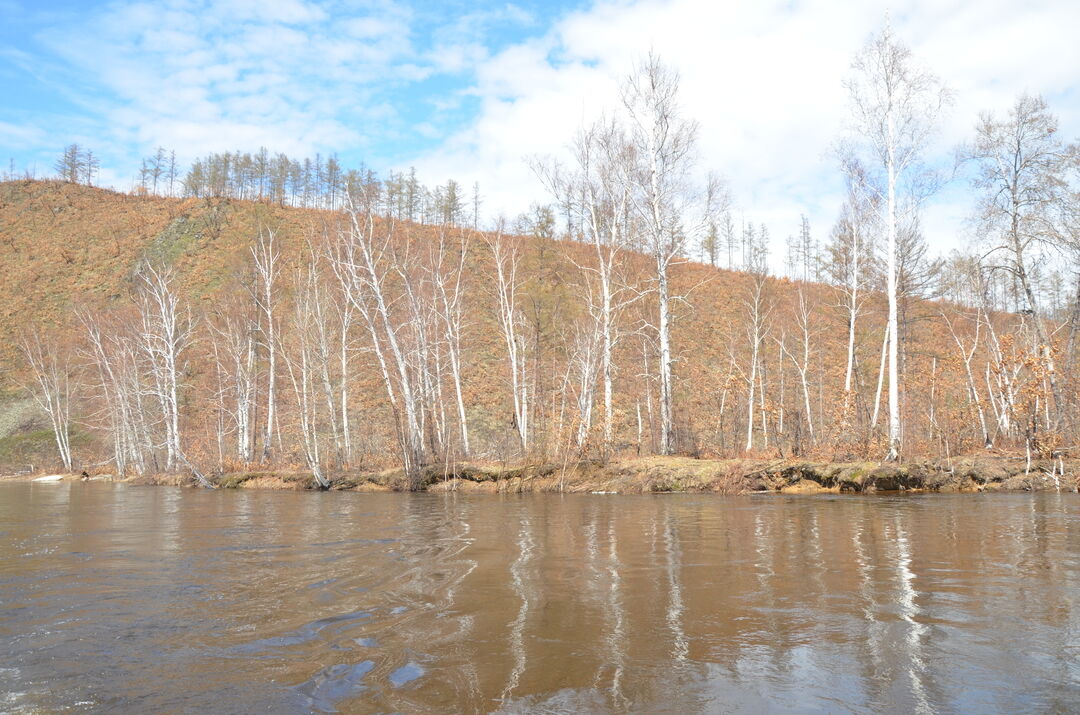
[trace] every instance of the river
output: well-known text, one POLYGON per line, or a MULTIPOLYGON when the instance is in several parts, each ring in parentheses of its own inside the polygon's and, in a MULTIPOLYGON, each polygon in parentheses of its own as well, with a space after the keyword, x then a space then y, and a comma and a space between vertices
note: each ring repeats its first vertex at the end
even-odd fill
POLYGON ((0 483, 0 711, 7 712, 668 712, 940 712, 1068 711, 1080 708, 1080 500, 1072 494, 755 497, 527 495, 521 497, 201 490, 97 484, 0 483))

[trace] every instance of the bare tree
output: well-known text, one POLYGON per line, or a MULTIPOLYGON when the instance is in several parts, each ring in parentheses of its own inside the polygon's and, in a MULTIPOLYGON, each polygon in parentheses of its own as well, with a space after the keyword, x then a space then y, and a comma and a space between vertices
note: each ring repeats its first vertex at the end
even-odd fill
POLYGON ((218 373, 223 383, 221 399, 225 400, 225 393, 230 395, 228 412, 235 426, 237 458, 246 464, 253 460, 254 416, 257 390, 255 321, 246 315, 243 307, 231 301, 219 307, 207 322, 215 352, 218 373))
POLYGON ((146 262, 140 267, 137 299, 141 321, 141 347, 147 359, 153 383, 153 394, 159 402, 165 435, 166 469, 172 471, 181 463, 186 463, 181 446, 180 419, 180 377, 183 353, 192 344, 194 323, 191 316, 181 309, 179 297, 173 285, 175 278, 173 270, 146 262))
POLYGON ((795 320, 799 333, 801 351, 798 357, 787 348, 786 341, 780 341, 781 350, 794 364, 799 375, 803 395, 804 411, 809 435, 811 442, 816 441, 811 403, 809 380, 809 372, 812 367, 811 358, 814 351, 813 344, 813 339, 818 331, 814 328, 816 307, 812 302, 808 301, 804 292, 800 286, 797 296, 798 300, 794 310, 795 320))
MULTIPOLYGON (((1009 334, 999 335, 991 316, 984 311, 983 322, 987 332, 987 347, 990 358, 987 363, 985 377, 989 399, 997 419, 997 432, 1008 434, 1018 425, 1017 406, 1021 383, 1020 376, 1026 366, 1022 351, 1018 350, 1014 335, 1009 334)), ((1025 321, 1021 315, 1020 328, 1023 329, 1025 321)))
POLYGON ((94 184, 94 180, 97 178, 100 167, 100 160, 98 156, 94 154, 91 150, 86 149, 83 159, 83 170, 82 177, 86 185, 91 186, 94 184))
POLYGON ((150 392, 142 379, 140 362, 143 353, 140 336, 129 332, 126 323, 120 323, 110 331, 104 318, 79 309, 78 316, 87 333, 89 347, 86 353, 97 374, 98 380, 95 386, 107 423, 113 450, 113 461, 119 474, 126 474, 129 468, 140 474, 146 471, 153 457, 154 449, 149 426, 151 405, 146 405, 142 397, 150 392))
POLYGON ((453 259, 452 252, 448 246, 448 226, 440 227, 435 261, 431 262, 431 278, 433 282, 440 326, 445 332, 446 351, 453 385, 461 439, 462 453, 466 456, 470 454, 468 423, 464 398, 462 375, 462 340, 465 310, 465 269, 469 245, 468 236, 465 231, 461 231, 456 260, 453 259))
POLYGON ((357 322, 355 305, 350 298, 350 283, 349 272, 340 270, 346 263, 342 244, 326 234, 323 249, 336 280, 336 290, 330 292, 329 310, 333 312, 338 381, 337 388, 337 407, 340 417, 341 441, 341 461, 343 466, 351 464, 353 457, 353 440, 349 406, 352 375, 352 358, 358 350, 352 329, 357 322))
POLYGON ((988 428, 982 403, 972 367, 972 362, 979 345, 980 333, 982 326, 982 314, 980 309, 974 317, 974 334, 969 347, 958 331, 958 327, 943 310, 941 315, 957 347, 964 366, 970 404, 974 406, 979 422, 983 444, 985 448, 993 447, 993 441, 988 428))
POLYGON ((1063 400, 1055 368, 1051 341, 1045 326, 1045 317, 1037 299, 1032 273, 1036 263, 1046 251, 1060 250, 1069 240, 1068 214, 1063 212, 1070 198, 1069 171, 1076 166, 1078 148, 1065 143, 1059 135, 1057 121, 1041 97, 1021 95, 1004 119, 986 112, 981 116, 973 145, 965 151, 967 157, 977 162, 979 172, 974 182, 980 193, 977 217, 983 235, 990 247, 985 257, 992 261, 991 268, 1007 272, 1019 282, 1052 391, 1055 405, 1054 425, 1059 421, 1063 400))
POLYGON ((391 245, 394 260, 390 266, 400 282, 401 290, 400 303, 404 310, 406 330, 402 331, 408 364, 414 376, 420 432, 426 441, 431 455, 445 454, 448 440, 448 429, 443 394, 444 344, 434 277, 442 263, 445 242, 416 241, 414 235, 405 235, 403 240, 391 245))
POLYGON ((751 261, 751 285, 744 303, 746 310, 746 332, 750 350, 750 361, 747 376, 748 388, 747 411, 747 432, 745 448, 748 452, 754 448, 755 410, 755 395, 761 400, 762 426, 767 431, 767 424, 764 409, 764 396, 760 384, 762 380, 761 375, 762 349, 770 330, 770 319, 773 308, 768 295, 768 281, 767 264, 764 252, 759 252, 751 261))
MULTIPOLYGON (((321 370, 320 365, 325 366, 329 356, 321 348, 322 319, 320 313, 320 278, 316 264, 318 254, 313 251, 306 270, 297 269, 292 333, 295 337, 296 354, 292 355, 285 349, 281 350, 296 402, 301 438, 301 446, 305 461, 321 489, 329 489, 330 483, 323 471, 322 451, 320 447, 318 398, 315 383, 321 370)), ((333 403, 331 398, 330 409, 332 415, 333 403)))
POLYGON ((353 443, 349 404, 351 369, 351 360, 354 353, 353 340, 354 308, 346 292, 335 297, 334 306, 337 325, 338 371, 339 377, 338 398, 341 421, 342 443, 342 466, 351 465, 353 458, 353 443))
MULTIPOLYGON (((314 330, 312 355, 301 355, 301 364, 313 363, 327 409, 326 415, 330 425, 334 443, 339 462, 344 463, 344 447, 337 406, 338 391, 335 387, 331 369, 337 351, 331 343, 335 340, 339 322, 331 319, 330 311, 335 307, 329 299, 322 263, 325 256, 309 242, 307 248, 307 270, 305 279, 301 283, 301 275, 297 274, 296 286, 303 286, 303 290, 299 291, 295 316, 298 320, 302 313, 310 320, 310 326, 314 330)), ((342 336, 342 341, 347 341, 347 336, 342 336)), ((348 376, 343 373, 342 380, 348 376)), ((299 321, 296 327, 300 328, 299 321)))
MULTIPOLYGON (((901 210, 898 203, 898 189, 912 198, 925 195, 927 188, 922 182, 927 174, 918 170, 919 157, 931 136, 942 110, 950 101, 949 93, 934 75, 916 65, 909 50, 894 37, 890 26, 887 22, 881 32, 870 40, 853 61, 853 74, 846 83, 851 96, 855 132, 865 151, 884 175, 870 185, 884 200, 886 211, 886 289, 889 307, 887 328, 889 389, 889 460, 899 459, 901 445, 901 430, 899 386, 897 285, 898 263, 897 236, 901 210)), ((906 210, 913 213, 917 202, 911 201, 906 210)))
POLYGON ((857 324, 867 298, 873 273, 873 240, 877 226, 877 208, 865 188, 868 183, 863 168, 856 158, 846 155, 843 159, 847 196, 843 214, 834 231, 832 240, 826 249, 825 274, 839 290, 847 324, 847 343, 844 382, 844 415, 849 414, 853 406, 857 324))
POLYGON ((85 154, 82 148, 75 143, 65 147, 61 157, 56 162, 54 167, 57 172, 58 178, 65 182, 74 183, 78 183, 83 177, 86 170, 85 154))
POLYGON ((253 291, 257 306, 261 314, 261 331, 267 356, 266 391, 266 408, 262 442, 262 460, 266 462, 270 457, 276 425, 276 387, 277 367, 276 362, 278 341, 276 332, 277 326, 276 304, 277 294, 277 283, 280 272, 280 255, 274 232, 268 228, 263 228, 259 232, 251 249, 255 270, 255 283, 253 291))
POLYGON ((681 117, 677 101, 680 76, 654 55, 649 55, 634 71, 622 87, 622 101, 629 121, 628 135, 636 160, 625 178, 629 186, 632 212, 639 223, 643 247, 654 263, 658 309, 657 324, 660 400, 660 452, 667 455, 674 451, 673 386, 673 359, 671 342, 672 298, 669 281, 669 269, 685 253, 686 245, 697 245, 710 224, 712 203, 719 184, 713 179, 703 191, 692 177, 698 124, 681 117))
POLYGON ((49 418, 61 463, 69 473, 73 466, 71 446, 71 405, 77 390, 77 385, 73 379, 73 370, 67 353, 62 351, 55 338, 44 338, 39 331, 23 337, 20 347, 24 359, 32 377, 28 390, 36 403, 49 418))
POLYGON ((510 370, 515 424, 522 450, 527 452, 529 447, 529 397, 527 367, 527 343, 523 334, 524 317, 518 305, 518 293, 520 286, 518 271, 521 262, 520 245, 516 240, 504 239, 501 222, 495 233, 484 236, 493 256, 496 277, 495 289, 498 302, 498 315, 505 345, 510 370))
POLYGON ((414 278, 414 258, 407 248, 395 249, 395 224, 392 220, 376 221, 377 192, 361 187, 346 196, 347 225, 340 234, 340 252, 334 257, 334 268, 347 291, 347 296, 366 326, 395 418, 398 440, 409 485, 413 490, 421 486, 421 470, 426 460, 422 420, 422 394, 416 364, 410 357, 416 352, 409 347, 417 344, 415 315, 395 316, 394 307, 398 301, 392 291, 391 278, 405 276, 406 281, 414 278))
MULTIPOLYGON (((603 120, 580 131, 572 144, 575 166, 570 171, 553 164, 535 167, 558 200, 565 206, 595 252, 595 264, 578 266, 585 278, 583 286, 591 317, 596 323, 600 340, 599 369, 603 384, 603 453, 608 454, 614 438, 613 381, 615 371, 614 352, 625 331, 621 329, 620 316, 624 309, 639 298, 641 293, 632 289, 623 275, 623 251, 629 243, 631 234, 630 185, 620 178, 627 176, 634 160, 632 148, 617 121, 603 120)), ((580 340, 576 343, 580 349, 591 344, 580 340)), ((591 404, 586 413, 591 415, 591 404)))
POLYGON ((591 318, 579 322, 574 327, 569 364, 569 370, 573 372, 578 411, 578 421, 574 444, 580 449, 586 445, 592 422, 592 414, 597 376, 600 360, 602 336, 599 323, 591 318))

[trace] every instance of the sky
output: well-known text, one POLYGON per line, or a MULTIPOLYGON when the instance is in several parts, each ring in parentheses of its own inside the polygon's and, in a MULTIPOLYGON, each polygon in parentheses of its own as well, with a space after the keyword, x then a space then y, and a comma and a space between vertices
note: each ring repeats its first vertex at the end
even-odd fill
MULTIPOLYGON (((141 159, 163 145, 185 162, 214 151, 270 149, 298 156, 336 153, 345 166, 365 165, 382 174, 414 167, 429 186, 451 178, 468 187, 479 181, 486 215, 513 215, 551 200, 529 166, 530 158, 560 158, 575 130, 616 107, 619 83, 650 50, 680 72, 682 112, 699 123, 700 169, 725 176, 736 201, 736 220, 768 225, 773 240, 773 263, 782 260, 784 242, 805 213, 818 240, 825 239, 840 210, 844 192, 834 148, 850 122, 845 82, 853 57, 889 15, 896 36, 953 91, 955 99, 928 150, 929 162, 949 167, 957 144, 970 139, 980 111, 1005 112, 1021 91, 1044 95, 1067 137, 1080 137, 1080 3, 1075 0, 924 0, 899 4, 829 0, 744 1, 622 0, 536 2, 345 0, 111 0, 0 0, 0 161, 47 176, 65 144, 79 143, 101 157, 101 185, 130 190, 141 159)), ((971 192, 962 172, 926 204, 922 224, 925 236, 937 253, 964 246, 970 239, 971 192)))

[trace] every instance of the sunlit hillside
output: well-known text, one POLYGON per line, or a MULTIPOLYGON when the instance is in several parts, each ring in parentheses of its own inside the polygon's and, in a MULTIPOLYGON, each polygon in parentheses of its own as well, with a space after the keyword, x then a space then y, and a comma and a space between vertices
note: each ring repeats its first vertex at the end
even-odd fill
MULTIPOLYGON (((283 207, 255 201, 137 197, 69 183, 20 181, 0 184, 0 263, 6 267, 0 290, 0 352, 5 366, 2 459, 7 469, 55 462, 55 447, 47 418, 29 399, 30 377, 19 344, 38 331, 70 360, 75 392, 73 456, 80 465, 105 464, 110 458, 101 382, 87 346, 87 321, 97 322, 106 332, 136 323, 136 275, 143 264, 173 268, 182 313, 193 316, 193 336, 181 355, 180 415, 183 450, 205 470, 237 464, 236 421, 216 376, 214 327, 227 314, 254 316, 253 247, 261 231, 272 230, 281 248, 281 266, 277 282, 277 416, 269 462, 303 469, 300 406, 288 374, 297 345, 294 317, 299 276, 313 256, 341 242, 346 223, 338 212, 283 207)), ((762 279, 754 410, 748 408, 755 276, 682 260, 672 268, 675 322, 673 331, 676 450, 691 455, 799 455, 881 457, 881 414, 871 430, 884 322, 880 296, 871 296, 856 325, 855 391, 844 414, 847 318, 836 288, 775 278, 762 279), (747 451, 747 423, 754 418, 753 443, 747 451)), ((588 322, 587 277, 596 251, 581 242, 534 236, 502 237, 521 251, 516 299, 531 443, 520 445, 506 344, 500 325, 491 235, 443 227, 453 246, 468 245, 462 276, 462 387, 472 458, 499 460, 599 454, 601 399, 583 419, 582 337, 588 322)), ((966 380, 962 355, 940 314, 944 310, 965 346, 975 337, 973 312, 913 298, 906 308, 903 350, 905 443, 910 456, 957 453, 983 446, 966 380)), ((625 281, 636 297, 620 315, 620 335, 614 358, 613 452, 652 453, 657 443, 655 296, 646 256, 625 254, 625 281)), ((308 412, 328 469, 384 467, 396 463, 394 418, 367 330, 358 319, 348 330, 347 415, 354 432, 351 458, 340 458, 322 404, 308 412)), ((432 407, 446 435, 431 451, 463 456, 445 374, 432 407)), ((972 365, 982 392, 985 377, 1023 363, 1024 355, 987 352, 985 327, 972 365)), ((258 415, 266 410, 266 344, 258 340, 252 442, 259 440, 258 415)), ((422 247, 437 241, 440 228, 399 222, 389 239, 422 247)), ((999 341, 1008 340, 1012 318, 998 316, 999 341)), ((341 370, 330 364, 326 377, 337 386, 341 370)), ((983 394, 984 420, 994 421, 989 398, 983 394)), ((998 443, 1015 442, 1015 434, 1001 434, 998 443)), ((333 292, 332 270, 321 277, 333 292)), ((323 388, 313 380, 312 395, 323 388)))

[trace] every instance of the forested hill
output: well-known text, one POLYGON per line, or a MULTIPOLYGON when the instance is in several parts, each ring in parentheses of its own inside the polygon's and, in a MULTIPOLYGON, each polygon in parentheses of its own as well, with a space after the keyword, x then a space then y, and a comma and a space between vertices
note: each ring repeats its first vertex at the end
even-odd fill
MULTIPOLYGON (((71 445, 75 467, 119 460, 124 470, 178 468, 169 446, 206 471, 254 461, 327 471, 388 466, 399 462, 404 399, 385 331, 396 330, 405 373, 413 377, 425 461, 462 457, 496 460, 595 455, 604 450, 606 415, 596 318, 593 246, 542 234, 498 238, 466 229, 375 221, 381 247, 395 258, 384 264, 388 322, 370 330, 360 309, 368 305, 361 280, 342 277, 349 226, 340 213, 237 200, 135 196, 63 182, 17 181, 0 184, 0 358, 4 367, 0 413, 0 464, 9 469, 58 461, 48 415, 30 400, 34 375, 23 349, 28 335, 45 364, 59 365, 70 385, 71 445), (174 407, 168 406, 153 348, 146 348, 148 268, 165 277, 182 329, 174 407), (270 293, 261 293, 258 270, 271 234, 277 269, 270 293), (455 305, 444 302, 447 284, 457 291, 455 305), (388 364, 392 403, 380 357, 388 364), (144 411, 132 418, 127 399, 144 411), (130 372, 111 379, 107 367, 130 372)), ((850 391, 845 393, 850 317, 841 288, 726 270, 686 260, 674 263, 670 279, 677 299, 673 331, 675 451, 688 454, 881 455, 883 417, 874 418, 883 331, 882 300, 872 292, 860 297, 850 391)), ((978 413, 999 445, 1016 444, 1040 402, 1044 376, 1032 361, 1016 319, 908 297, 901 318, 905 449, 914 456, 979 449, 986 439, 978 413)), ((626 250, 617 259, 622 300, 612 357, 611 437, 608 452, 647 453, 657 450, 659 413, 654 282, 649 258, 626 250)))

